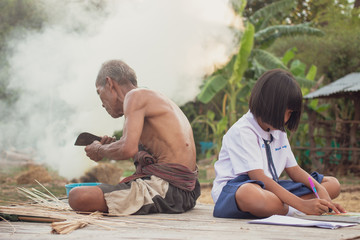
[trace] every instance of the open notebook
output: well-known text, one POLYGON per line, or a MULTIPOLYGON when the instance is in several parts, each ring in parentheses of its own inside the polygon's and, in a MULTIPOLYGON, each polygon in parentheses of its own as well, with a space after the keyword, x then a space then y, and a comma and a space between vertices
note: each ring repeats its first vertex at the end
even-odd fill
POLYGON ((353 212, 350 212, 346 213, 342 213, 338 214, 334 213, 327 213, 319 216, 315 215, 294 214, 294 217, 311 220, 324 221, 339 222, 356 223, 360 223, 360 213, 353 212))
POLYGON ((263 224, 278 225, 291 226, 312 227, 318 227, 323 228, 334 229, 342 227, 346 227, 353 226, 357 225, 357 223, 334 222, 328 221, 319 221, 303 219, 294 217, 278 215, 274 215, 272 216, 267 218, 254 220, 249 221, 248 223, 255 224, 263 224))

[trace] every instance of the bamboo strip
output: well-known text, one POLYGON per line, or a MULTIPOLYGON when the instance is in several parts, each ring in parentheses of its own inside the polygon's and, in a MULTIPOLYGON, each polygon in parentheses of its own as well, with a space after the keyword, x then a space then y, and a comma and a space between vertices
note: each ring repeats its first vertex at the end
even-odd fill
POLYGON ((11 223, 1 216, 0 217, 0 218, 10 225, 13 229, 13 230, 11 234, 11 235, 15 234, 16 230, 16 229, 11 223))
POLYGON ((25 188, 21 187, 17 188, 19 192, 36 203, 44 207, 53 209, 62 210, 71 210, 70 206, 67 204, 61 201, 57 198, 47 189, 40 183, 36 180, 35 180, 37 183, 49 193, 50 193, 50 196, 36 189, 32 188, 32 190, 29 190, 25 188))

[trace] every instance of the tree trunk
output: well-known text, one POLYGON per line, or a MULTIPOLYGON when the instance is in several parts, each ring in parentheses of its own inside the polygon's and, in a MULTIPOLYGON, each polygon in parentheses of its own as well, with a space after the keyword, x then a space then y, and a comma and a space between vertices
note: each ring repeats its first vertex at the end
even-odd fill
POLYGON ((360 6, 360 0, 355 0, 354 4, 354 8, 359 8, 360 6))

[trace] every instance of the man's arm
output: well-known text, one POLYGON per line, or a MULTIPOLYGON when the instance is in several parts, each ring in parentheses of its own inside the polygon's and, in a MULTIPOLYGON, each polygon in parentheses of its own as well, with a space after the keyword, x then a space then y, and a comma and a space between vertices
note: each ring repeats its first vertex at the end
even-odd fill
POLYGON ((248 172, 250 179, 262 181, 265 185, 265 189, 273 193, 283 202, 307 214, 318 215, 328 211, 328 208, 336 207, 331 203, 326 200, 322 199, 316 199, 304 200, 291 193, 277 183, 272 179, 265 175, 264 171, 261 169, 257 169, 248 172))
POLYGON ((138 151, 138 146, 140 139, 143 127, 146 109, 146 97, 142 96, 140 97, 138 92, 134 91, 127 94, 124 102, 124 112, 125 120, 123 128, 123 135, 118 141, 103 145, 97 141, 86 147, 85 150, 90 158, 95 161, 99 161, 104 157, 115 160, 125 160, 130 158, 134 156, 138 151))

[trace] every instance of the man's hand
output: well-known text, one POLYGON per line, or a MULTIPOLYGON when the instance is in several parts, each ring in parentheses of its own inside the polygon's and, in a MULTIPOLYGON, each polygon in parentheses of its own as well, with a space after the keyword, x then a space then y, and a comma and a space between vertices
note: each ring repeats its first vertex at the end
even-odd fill
POLYGON ((116 138, 114 137, 109 137, 105 135, 105 137, 104 135, 99 143, 99 141, 95 141, 91 144, 85 147, 86 154, 88 157, 96 162, 100 161, 104 157, 100 156, 99 151, 100 147, 103 145, 109 144, 116 141, 116 138))
MULTIPOLYGON (((101 142, 97 141, 94 141, 93 143, 85 147, 85 151, 87 156, 94 161, 97 162, 101 160, 103 159, 101 158, 103 157, 99 156, 99 149, 102 145, 101 142)), ((103 137, 102 141, 104 139, 103 137)))
POLYGON ((103 136, 100 142, 102 145, 109 144, 116 141, 116 138, 114 137, 109 137, 105 135, 106 136, 103 136))

